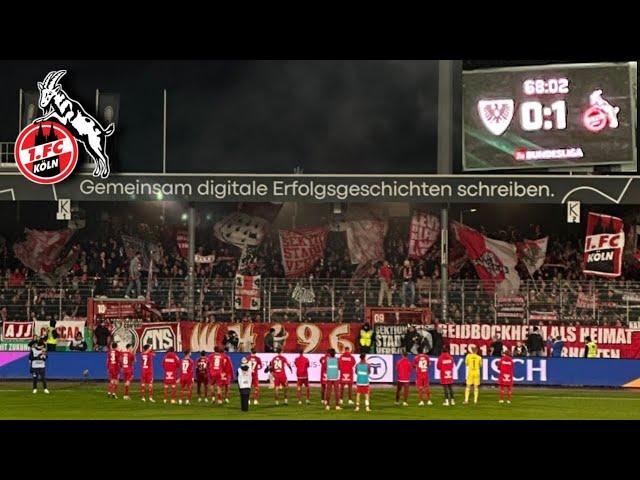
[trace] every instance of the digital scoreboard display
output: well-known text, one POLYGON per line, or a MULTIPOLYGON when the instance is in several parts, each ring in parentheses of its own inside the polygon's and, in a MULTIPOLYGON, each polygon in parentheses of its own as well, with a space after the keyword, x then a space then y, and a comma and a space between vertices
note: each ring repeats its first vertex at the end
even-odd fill
POLYGON ((635 96, 632 92, 633 72, 629 63, 615 64, 583 64, 522 67, 463 72, 463 111, 464 141, 463 166, 465 171, 480 170, 574 167, 631 163, 635 161, 635 96))

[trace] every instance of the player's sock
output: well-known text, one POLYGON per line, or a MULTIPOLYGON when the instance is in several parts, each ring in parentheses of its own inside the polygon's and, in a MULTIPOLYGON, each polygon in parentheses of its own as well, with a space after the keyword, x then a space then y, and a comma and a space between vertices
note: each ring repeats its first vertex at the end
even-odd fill
POLYGON ((129 385, 125 384, 124 389, 124 395, 125 397, 129 395, 129 385))
POLYGON ((474 403, 477 403, 479 395, 479 388, 476 386, 474 389, 474 403))
POLYGON ((148 395, 151 400, 153 397, 153 387, 152 385, 148 385, 148 395))
POLYGON ((470 387, 468 386, 466 386, 465 391, 465 403, 467 403, 469 399, 470 389, 470 387))
POLYGON ((311 388, 307 387, 306 392, 306 400, 309 401, 310 399, 310 389, 311 388))
POLYGON ((499 399, 502 401, 504 398, 504 390, 502 386, 501 385, 499 395, 499 399))

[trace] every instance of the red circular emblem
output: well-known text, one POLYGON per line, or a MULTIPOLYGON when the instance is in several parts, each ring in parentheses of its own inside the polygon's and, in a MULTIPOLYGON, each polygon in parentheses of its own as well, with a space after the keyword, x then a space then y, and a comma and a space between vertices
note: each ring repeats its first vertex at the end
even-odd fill
POLYGON ((78 146, 75 137, 63 126, 56 122, 43 122, 29 125, 22 130, 16 141, 14 154, 16 163, 22 174, 32 182, 40 184, 55 184, 67 178, 76 167, 78 158, 78 146))
POLYGON ((588 130, 595 133, 602 131, 607 126, 608 122, 608 118, 606 114, 603 110, 596 106, 593 106, 587 109, 583 115, 583 123, 585 127, 588 130))

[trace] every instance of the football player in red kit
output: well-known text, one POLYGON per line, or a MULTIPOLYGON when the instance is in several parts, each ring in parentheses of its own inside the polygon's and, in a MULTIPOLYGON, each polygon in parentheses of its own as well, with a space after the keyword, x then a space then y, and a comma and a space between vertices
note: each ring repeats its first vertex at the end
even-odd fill
POLYGON ((508 349, 504 348, 502 353, 502 357, 499 359, 497 364, 499 372, 499 376, 498 383, 500 387, 500 398, 499 403, 504 403, 504 396, 507 395, 507 399, 506 402, 510 404, 512 398, 513 376, 514 363, 512 358, 509 354, 508 349))
POLYGON ((151 345, 147 344, 143 346, 143 351, 141 355, 141 376, 140 380, 141 384, 141 392, 140 392, 142 401, 146 401, 145 395, 148 387, 148 398, 149 402, 154 403, 153 394, 153 359, 155 354, 151 349, 151 345))
POLYGON ((203 398, 205 402, 208 402, 208 384, 209 380, 208 375, 208 362, 205 351, 200 351, 200 358, 198 358, 196 365, 196 376, 197 388, 198 402, 202 402, 203 398))
POLYGON ((253 401, 254 405, 258 405, 259 401, 260 393, 260 386, 259 379, 258 375, 263 366, 261 359, 256 355, 256 349, 252 347, 251 351, 251 355, 248 356, 248 361, 250 366, 252 370, 252 387, 253 401))
POLYGON ((324 356, 320 358, 319 362, 321 366, 320 378, 321 388, 321 402, 324 406, 326 404, 325 393, 326 395, 327 377, 326 362, 329 355, 327 351, 324 356))
POLYGON ((272 373, 274 377, 274 390, 275 404, 279 406, 279 395, 278 393, 281 388, 284 392, 284 405, 288 404, 288 382, 286 374, 285 367, 288 367, 291 373, 292 369, 289 363, 285 357, 281 355, 281 348, 276 348, 276 357, 273 357, 269 365, 269 369, 272 373))
POLYGON ((185 350, 183 358, 181 362, 180 377, 180 394, 178 403, 183 404, 183 398, 186 392, 186 397, 185 403, 186 405, 190 404, 193 387, 193 377, 194 363, 192 359, 190 350, 185 350))
POLYGON ((131 344, 127 344, 125 351, 121 353, 120 360, 122 370, 123 374, 124 386, 124 393, 123 400, 130 400, 129 393, 129 389, 131 381, 133 377, 134 371, 135 356, 131 344))
POLYGON ((306 388, 306 404, 310 404, 310 389, 309 384, 308 371, 310 364, 309 359, 305 357, 302 348, 299 351, 299 356, 294 360, 294 364, 296 368, 297 382, 297 394, 298 404, 302 404, 302 387, 305 386, 306 388))
POLYGON ((222 403, 223 398, 225 403, 229 403, 229 387, 231 382, 234 378, 233 371, 233 365, 230 357, 223 350, 222 354, 223 358, 223 365, 220 377, 220 382, 222 389, 222 396, 219 396, 218 401, 219 404, 222 403))
POLYGON ((219 399, 219 403, 222 403, 222 397, 221 388, 222 384, 221 380, 221 376, 224 366, 224 359, 219 346, 215 346, 214 351, 208 358, 209 378, 211 389, 211 400, 214 405, 216 402, 216 395, 219 399), (217 389, 217 395, 215 394, 217 389))
POLYGON ((171 387, 171 403, 175 405, 176 401, 175 399, 176 389, 177 375, 180 368, 180 358, 175 354, 174 347, 170 347, 165 355, 163 360, 164 378, 164 387, 163 394, 164 403, 167 403, 167 393, 168 387, 171 387))
POLYGON ((413 366, 416 371, 416 385, 418 392, 419 406, 424 406, 426 397, 427 405, 432 405, 430 390, 428 369, 430 361, 428 355, 423 353, 423 349, 421 346, 418 350, 418 355, 414 356, 413 366))
POLYGON ((107 353, 107 367, 109 382, 107 395, 113 398, 117 398, 117 392, 120 370, 120 358, 121 352, 118 351, 118 344, 114 341, 107 353))
POLYGON ((410 376, 412 368, 412 365, 407 356, 407 352, 403 351, 402 358, 396 363, 397 381, 397 386, 395 400, 395 404, 399 405, 401 391, 402 391, 403 399, 402 406, 408 406, 407 400, 408 400, 410 376))
POLYGON ((440 382, 443 387, 445 400, 444 400, 443 406, 455 405, 455 402, 453 394, 452 386, 454 379, 454 358, 450 355, 448 345, 443 345, 443 352, 438 358, 436 366, 440 373, 440 382))
POLYGON ((348 387, 348 404, 353 405, 352 395, 352 391, 354 380, 353 371, 354 373, 354 368, 357 362, 351 353, 349 347, 345 347, 344 351, 338 360, 340 376, 340 404, 343 404, 344 392, 345 385, 348 387))

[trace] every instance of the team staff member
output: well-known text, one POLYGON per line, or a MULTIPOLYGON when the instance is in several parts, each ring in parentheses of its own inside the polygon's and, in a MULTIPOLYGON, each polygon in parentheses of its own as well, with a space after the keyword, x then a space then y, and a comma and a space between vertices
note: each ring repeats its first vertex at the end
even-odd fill
POLYGON ((584 357, 587 358, 597 358, 598 354, 598 348, 596 342, 592 340, 590 336, 585 337, 585 344, 584 357))
POLYGON ((209 380, 208 375, 208 361, 206 357, 206 353, 204 350, 200 352, 200 357, 197 361, 196 366, 196 376, 197 388, 198 402, 202 402, 203 398, 205 402, 208 402, 208 384, 209 380))
POLYGON ((38 342, 32 345, 29 357, 30 363, 30 370, 33 380, 33 394, 37 393, 37 384, 39 378, 41 381, 46 395, 50 393, 47 387, 46 376, 46 370, 47 350, 44 342, 41 338, 38 342))
POLYGON ((251 388, 253 381, 253 369, 249 360, 245 357, 241 359, 241 364, 237 372, 239 377, 237 377, 241 403, 241 411, 249 411, 251 388))
POLYGON ((471 386, 474 390, 474 404, 477 404, 479 395, 480 377, 480 373, 482 362, 482 358, 477 353, 477 347, 473 344, 470 348, 470 353, 467 354, 465 360, 467 379, 466 384, 464 405, 468 403, 471 386))
POLYGON ((360 331, 359 336, 358 342, 360 349, 360 353, 369 354, 371 349, 373 338, 373 331, 368 323, 365 324, 360 331))
POLYGON ((48 328, 47 329, 47 337, 46 344, 47 351, 51 352, 52 351, 56 351, 57 344, 57 340, 59 336, 56 330, 56 320, 51 320, 48 328))

